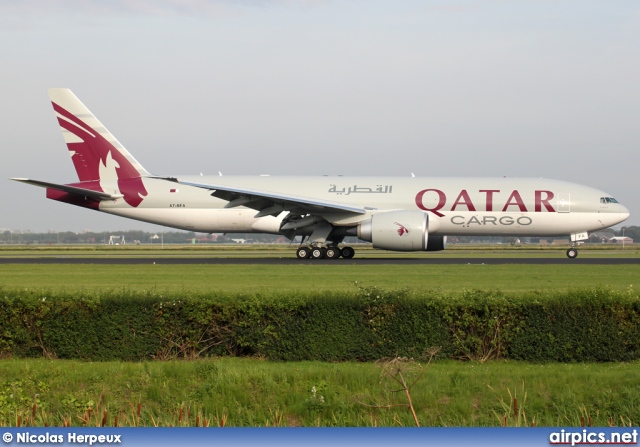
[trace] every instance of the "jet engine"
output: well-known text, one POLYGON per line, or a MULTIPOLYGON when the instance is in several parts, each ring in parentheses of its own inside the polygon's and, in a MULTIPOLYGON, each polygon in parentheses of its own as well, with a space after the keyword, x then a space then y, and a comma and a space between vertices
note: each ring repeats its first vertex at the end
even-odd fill
POLYGON ((443 250, 446 246, 446 236, 436 235, 428 236, 429 214, 421 211, 388 211, 374 214, 371 218, 358 224, 357 233, 359 238, 373 243, 374 248, 401 251, 436 251, 443 250))

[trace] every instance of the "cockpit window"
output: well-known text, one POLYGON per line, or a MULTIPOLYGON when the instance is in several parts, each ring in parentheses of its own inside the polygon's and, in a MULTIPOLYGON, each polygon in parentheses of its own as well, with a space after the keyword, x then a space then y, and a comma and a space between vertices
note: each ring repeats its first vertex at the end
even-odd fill
POLYGON ((615 198, 609 197, 602 197, 601 199, 600 197, 600 202, 604 204, 611 203, 618 203, 618 202, 615 198))

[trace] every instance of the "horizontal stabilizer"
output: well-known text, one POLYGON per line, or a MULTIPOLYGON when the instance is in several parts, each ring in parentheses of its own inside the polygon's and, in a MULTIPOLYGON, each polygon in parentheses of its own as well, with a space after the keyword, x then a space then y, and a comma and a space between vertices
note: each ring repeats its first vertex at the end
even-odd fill
POLYGON ((53 189, 80 196, 82 196, 99 201, 114 200, 125 197, 121 194, 110 194, 102 192, 74 186, 57 184, 53 183, 23 178, 12 178, 12 180, 41 187, 53 189))

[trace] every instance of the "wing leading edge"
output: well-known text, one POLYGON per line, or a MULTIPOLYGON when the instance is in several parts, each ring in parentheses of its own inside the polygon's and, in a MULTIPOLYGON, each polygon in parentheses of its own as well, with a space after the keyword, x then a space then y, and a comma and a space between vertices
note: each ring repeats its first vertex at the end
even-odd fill
POLYGON ((283 211, 289 211, 316 215, 328 213, 350 213, 362 215, 370 208, 359 207, 340 203, 298 196, 245 188, 239 188, 222 185, 184 181, 174 178, 162 178, 169 181, 213 191, 210 195, 228 201, 224 208, 232 208, 238 206, 243 206, 259 211, 254 217, 276 216, 283 211))

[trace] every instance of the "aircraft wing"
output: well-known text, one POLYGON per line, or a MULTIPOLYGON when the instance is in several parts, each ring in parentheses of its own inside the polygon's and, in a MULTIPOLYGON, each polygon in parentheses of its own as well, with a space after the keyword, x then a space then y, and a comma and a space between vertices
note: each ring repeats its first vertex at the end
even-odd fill
POLYGON ((100 201, 109 200, 113 200, 124 197, 122 194, 111 194, 68 185, 64 185, 41 181, 24 178, 12 178, 12 180, 41 187, 53 189, 76 195, 82 196, 100 201))
POLYGON ((266 191, 212 184, 184 181, 174 178, 163 178, 166 180, 190 186, 211 190, 211 195, 218 198, 228 201, 224 208, 232 208, 238 206, 244 206, 258 211, 255 217, 276 216, 283 211, 292 211, 304 214, 315 214, 343 212, 365 215, 367 208, 354 206, 342 203, 266 191))

